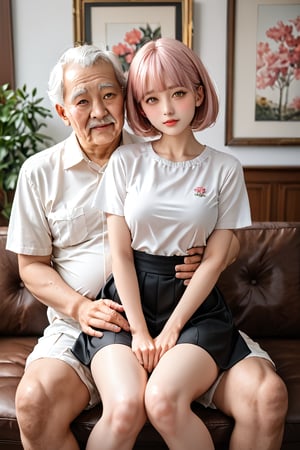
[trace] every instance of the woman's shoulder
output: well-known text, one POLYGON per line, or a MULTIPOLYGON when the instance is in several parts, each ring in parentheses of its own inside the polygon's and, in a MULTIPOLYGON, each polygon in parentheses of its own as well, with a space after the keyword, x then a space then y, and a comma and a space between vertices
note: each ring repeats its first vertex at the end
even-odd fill
POLYGON ((112 157, 116 158, 120 158, 131 159, 129 158, 140 156, 148 150, 150 144, 147 142, 137 142, 139 143, 126 144, 120 145, 112 155, 112 157))
POLYGON ((215 149, 209 146, 206 147, 207 155, 212 161, 213 161, 219 164, 226 165, 230 167, 235 166, 241 166, 241 162, 240 161, 237 157, 233 155, 220 150, 215 149))

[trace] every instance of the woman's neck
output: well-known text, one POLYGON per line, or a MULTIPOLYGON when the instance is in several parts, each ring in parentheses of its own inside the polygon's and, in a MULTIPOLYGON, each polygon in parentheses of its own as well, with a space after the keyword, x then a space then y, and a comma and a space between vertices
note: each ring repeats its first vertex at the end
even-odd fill
POLYGON ((179 162, 193 159, 198 156, 202 153, 205 147, 204 145, 197 141, 193 133, 192 132, 185 135, 177 136, 164 135, 159 139, 152 143, 153 150, 162 158, 176 162, 179 162))

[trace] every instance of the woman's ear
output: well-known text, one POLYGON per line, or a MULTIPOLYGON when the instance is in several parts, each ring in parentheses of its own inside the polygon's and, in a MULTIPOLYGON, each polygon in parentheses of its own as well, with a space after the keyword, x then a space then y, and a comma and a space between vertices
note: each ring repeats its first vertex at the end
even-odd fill
POLYGON ((199 107, 202 103, 204 99, 204 90, 202 85, 201 85, 197 88, 196 93, 196 107, 199 107))
POLYGON ((70 126, 70 122, 67 116, 66 115, 64 106, 59 104, 56 104, 55 107, 58 114, 61 118, 66 126, 70 126))

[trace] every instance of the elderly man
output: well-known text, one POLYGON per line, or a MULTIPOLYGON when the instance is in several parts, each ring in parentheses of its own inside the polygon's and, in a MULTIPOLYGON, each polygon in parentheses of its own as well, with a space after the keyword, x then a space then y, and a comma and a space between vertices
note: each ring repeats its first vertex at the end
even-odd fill
MULTIPOLYGON (((64 53, 52 71, 49 82, 49 96, 63 122, 74 130, 71 136, 64 141, 31 157, 24 164, 20 174, 10 222, 7 248, 17 253, 21 277, 34 296, 48 306, 49 326, 28 359, 25 372, 17 391, 16 406, 22 441, 25 450, 75 450, 79 448, 70 428, 70 424, 82 410, 98 403, 99 397, 89 369, 78 362, 70 350, 81 329, 90 335, 101 336, 100 328, 117 331, 129 325, 120 313, 123 308, 109 299, 94 300, 111 270, 105 216, 93 206, 95 192, 109 158, 122 139, 125 79, 112 55, 91 46, 83 46, 70 49, 64 53)), ((205 405, 218 408, 236 419, 231 441, 231 450, 280 450, 287 404, 287 396, 284 384, 276 374, 270 358, 249 339, 252 354, 222 375, 205 397, 199 400, 205 405)), ((176 277, 189 278, 197 265, 191 256, 183 266, 177 268, 176 277)), ((233 259, 237 246, 234 245, 228 263, 233 259)), ((128 135, 123 132, 123 141, 128 142, 128 135)))

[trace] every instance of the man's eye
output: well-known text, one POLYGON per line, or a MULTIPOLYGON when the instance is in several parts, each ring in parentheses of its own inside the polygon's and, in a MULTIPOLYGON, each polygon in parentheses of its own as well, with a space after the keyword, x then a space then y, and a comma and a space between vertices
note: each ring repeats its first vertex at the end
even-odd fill
POLYGON ((103 100, 110 100, 114 98, 115 97, 115 93, 111 92, 107 93, 106 93, 103 98, 105 99, 103 100))
POLYGON ((77 105, 84 105, 88 103, 89 102, 85 99, 80 99, 77 103, 77 105))

